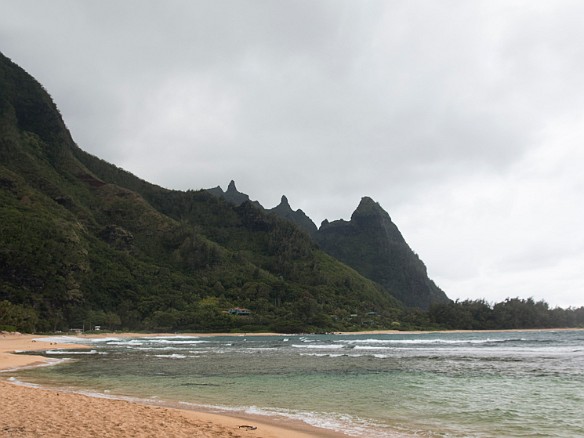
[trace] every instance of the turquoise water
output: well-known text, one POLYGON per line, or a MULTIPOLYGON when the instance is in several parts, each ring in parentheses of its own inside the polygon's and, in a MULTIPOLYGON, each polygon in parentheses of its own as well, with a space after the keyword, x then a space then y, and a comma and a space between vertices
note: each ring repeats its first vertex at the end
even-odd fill
MULTIPOLYGON (((17 378, 22 381, 47 382, 113 396, 121 395, 207 409, 234 411, 298 419, 319 427, 342 431, 352 436, 381 437, 407 436, 442 437, 584 437, 584 331, 541 332, 404 334, 400 335, 342 335, 215 337, 182 336, 127 339, 112 338, 92 341, 93 349, 86 351, 48 350, 47 356, 74 359, 55 366, 17 372, 17 378)), ((61 341, 87 343, 88 339, 62 338, 61 341)))

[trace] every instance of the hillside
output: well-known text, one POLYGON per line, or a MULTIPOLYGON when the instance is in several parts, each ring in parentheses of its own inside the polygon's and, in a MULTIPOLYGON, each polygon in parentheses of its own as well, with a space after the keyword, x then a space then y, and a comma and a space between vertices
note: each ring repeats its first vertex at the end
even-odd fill
POLYGON ((119 168, 85 152, 75 144, 50 96, 38 82, 0 53, 0 324, 30 331, 62 330, 100 325, 110 328, 161 330, 246 330, 313 331, 358 329, 364 327, 385 327, 399 318, 400 304, 384 289, 319 249, 306 234, 290 223, 268 214, 247 200, 236 206, 205 191, 172 191, 150 184, 119 168), (227 311, 235 306, 251 310, 249 317, 233 315, 227 311))

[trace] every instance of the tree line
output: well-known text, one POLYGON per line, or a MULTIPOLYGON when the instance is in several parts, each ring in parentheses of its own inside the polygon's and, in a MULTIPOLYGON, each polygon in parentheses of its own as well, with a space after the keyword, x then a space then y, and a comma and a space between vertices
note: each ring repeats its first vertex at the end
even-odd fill
MULTIPOLYGON (((137 312, 131 312, 133 323, 128 326, 128 312, 121 306, 117 312, 93 311, 81 312, 78 326, 88 328, 94 325, 100 325, 107 330, 156 330, 227 331, 263 331, 268 330, 285 332, 328 331, 373 329, 424 330, 489 330, 512 329, 579 328, 584 328, 584 307, 574 308, 552 308, 544 301, 536 301, 532 299, 509 298, 499 303, 491 304, 484 300, 466 300, 432 305, 428 311, 415 308, 405 308, 386 314, 365 315, 362 311, 357 318, 352 316, 350 324, 341 324, 340 320, 350 318, 342 313, 332 314, 323 313, 311 308, 317 306, 308 299, 294 303, 306 307, 301 309, 288 309, 288 314, 275 311, 267 302, 274 297, 267 296, 260 300, 263 304, 241 301, 260 311, 247 318, 240 318, 227 315, 222 309, 228 307, 229 301, 224 298, 205 298, 196 305, 181 310, 171 307, 164 311, 159 309, 143 320, 137 312), (295 320, 291 315, 305 314, 303 320, 295 320), (326 318, 317 322, 318 318, 326 318)), ((16 330, 27 332, 52 330, 52 324, 43 320, 33 308, 0 300, 0 330, 16 330)))
POLYGON ((473 300, 455 301, 448 303, 433 304, 428 311, 428 319, 431 324, 443 327, 447 329, 466 330, 521 329, 552 328, 571 328, 584 327, 584 307, 574 308, 551 308, 544 300, 536 301, 532 298, 525 299, 515 298, 508 298, 501 302, 491 304, 484 300, 473 300))

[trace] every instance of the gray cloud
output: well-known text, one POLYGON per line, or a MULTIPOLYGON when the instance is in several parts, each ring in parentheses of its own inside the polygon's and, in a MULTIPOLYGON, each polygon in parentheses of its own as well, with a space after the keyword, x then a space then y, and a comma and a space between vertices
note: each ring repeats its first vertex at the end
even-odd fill
POLYGON ((235 179, 240 189, 270 208, 284 195, 316 221, 349 217, 362 195, 372 196, 386 208, 438 282, 451 297, 492 297, 498 299, 518 295, 545 298, 552 304, 583 305, 577 262, 583 262, 582 246, 574 245, 584 214, 578 201, 584 182, 576 165, 582 129, 584 95, 581 86, 584 32, 579 22, 584 4, 574 1, 395 1, 296 1, 292 2, 248 1, 51 1, 22 0, 18 2, 1 1, 0 36, 3 52, 34 75, 53 95, 79 146, 162 186, 181 189, 212 187, 235 179))

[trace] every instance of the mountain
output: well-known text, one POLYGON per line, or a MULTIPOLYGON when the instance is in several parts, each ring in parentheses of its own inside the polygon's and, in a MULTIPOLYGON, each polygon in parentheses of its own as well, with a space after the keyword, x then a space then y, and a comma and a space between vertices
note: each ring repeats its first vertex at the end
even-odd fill
MULTIPOLYGON (((368 197, 364 197, 348 222, 343 220, 323 221, 320 228, 301 210, 293 210, 286 196, 282 196, 280 204, 274 208, 265 210, 294 224, 309 235, 316 244, 328 254, 348 265, 365 277, 376 282, 407 306, 426 309, 433 303, 450 303, 449 298, 428 276, 426 267, 417 255, 413 252, 388 214, 380 205, 368 197)), ((235 184, 232 180, 226 193, 220 188, 210 189, 207 191, 236 205, 250 199, 248 195, 238 192, 235 188, 235 184)))
POLYGON ((228 186, 227 191, 223 191, 220 186, 210 189, 206 190, 213 195, 223 199, 232 204, 238 206, 246 202, 250 202, 259 209, 263 209, 260 203, 256 201, 251 201, 248 195, 240 192, 236 189, 235 181, 231 180, 228 186))
POLYGON ((282 196, 281 201, 279 205, 267 211, 276 215, 288 221, 293 223, 301 229, 308 233, 311 237, 315 236, 318 230, 315 224, 301 209, 293 210, 290 205, 286 196, 282 196))
POLYGON ((428 277, 425 265, 411 249, 390 217, 379 204, 368 197, 363 197, 359 205, 352 215, 350 221, 339 220, 331 222, 324 221, 316 235, 316 241, 321 248, 329 254, 347 264, 366 277, 380 284, 406 305, 426 309, 433 303, 445 303, 450 301, 444 292, 428 277))
MULTIPOLYGON (((282 196, 280 204, 272 209, 266 209, 257 201, 251 201, 253 205, 267 213, 271 213, 287 221, 292 223, 313 237, 317 231, 317 228, 313 221, 301 210, 292 210, 290 205, 286 196, 282 196)), ((250 201, 249 195, 238 191, 233 180, 231 180, 226 191, 223 191, 220 186, 215 187, 210 189, 206 189, 207 192, 217 197, 221 198, 234 205, 238 206, 247 201, 250 201)))
MULTIPOLYGON (((401 306, 385 289, 319 249, 306 233, 275 215, 267 213, 246 199, 235 205, 206 191, 173 191, 151 184, 84 151, 76 145, 50 96, 37 81, 0 53, 0 326, 30 331, 50 331, 94 326, 132 330, 303 331, 349 330, 386 327, 400 322, 401 306), (251 310, 249 316, 232 315, 228 311, 236 306, 251 310)), ((238 194, 235 184, 230 184, 225 197, 238 194)))

